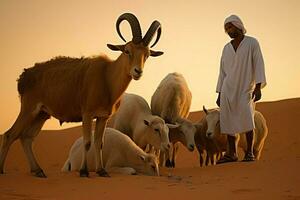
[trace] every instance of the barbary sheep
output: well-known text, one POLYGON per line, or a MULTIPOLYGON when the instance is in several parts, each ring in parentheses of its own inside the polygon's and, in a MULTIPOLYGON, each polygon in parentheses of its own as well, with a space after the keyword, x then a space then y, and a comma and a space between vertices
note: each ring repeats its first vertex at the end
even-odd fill
POLYGON ((92 120, 96 119, 94 139, 96 151, 101 153, 96 155, 96 172, 101 176, 109 176, 103 168, 102 157, 101 159, 103 144, 103 134, 108 119, 117 108, 121 97, 132 79, 137 80, 141 77, 146 59, 150 56, 158 56, 164 54, 162 52, 150 50, 148 46, 154 35, 157 31, 157 37, 152 47, 158 42, 161 34, 161 26, 158 21, 154 21, 143 38, 142 37, 140 25, 138 20, 132 13, 124 13, 118 19, 116 25, 117 31, 120 37, 126 42, 121 33, 119 27, 120 23, 125 20, 129 22, 132 31, 133 39, 124 45, 106 45, 112 50, 122 52, 116 60, 112 60, 105 56, 101 56, 90 58, 80 58, 58 57, 46 62, 37 64, 33 67, 25 70, 20 76, 18 80, 18 90, 21 102, 21 109, 19 115, 11 128, 4 133, 2 144, 0 148, 0 173, 4 173, 3 169, 5 160, 10 146, 16 139, 20 139, 29 163, 31 171, 38 177, 46 177, 46 176, 36 160, 32 150, 32 144, 33 140, 38 134, 46 120, 52 116, 58 119, 61 123, 66 122, 78 122, 82 121, 83 129, 83 138, 84 144, 82 161, 81 165, 80 176, 86 177, 89 175, 86 160, 86 156, 91 144, 92 120))
MULTIPOLYGON (((203 159, 201 154, 205 148, 207 153, 206 162, 206 166, 210 161, 213 166, 216 162, 216 158, 218 158, 222 152, 226 151, 228 147, 227 146, 227 138, 225 134, 221 134, 220 127, 220 111, 217 109, 215 109, 208 111, 204 106, 203 109, 206 115, 202 120, 201 123, 203 127, 197 131, 197 138, 195 135, 195 142, 199 153, 200 161, 200 166, 204 165, 203 164, 203 159)), ((254 133, 254 143, 253 152, 256 160, 260 160, 261 152, 263 148, 265 140, 268 134, 268 128, 265 119, 261 113, 255 110, 254 117, 255 126, 254 133)), ((245 134, 237 134, 238 145, 245 153, 247 149, 247 142, 245 134)))
MULTIPOLYGON (((146 153, 140 148, 127 136, 121 132, 115 129, 111 128, 106 128, 105 130, 104 141, 106 145, 103 148, 103 159, 104 169, 108 172, 116 172, 128 174, 134 174, 138 173, 155 176, 154 175, 159 176, 158 157, 154 154, 146 153)), ((82 155, 81 151, 83 144, 83 137, 80 137, 75 141, 70 150, 68 158, 65 163, 62 169, 63 172, 72 171, 76 171, 80 170, 82 155)), ((94 171, 96 170, 95 159, 96 150, 92 142, 91 148, 87 154, 87 165, 90 172, 94 171)))
MULTIPOLYGON (((189 89, 186 81, 182 75, 176 72, 174 73, 169 73, 160 83, 158 87, 154 93, 151 99, 151 108, 152 114, 157 115, 161 117, 168 123, 174 124, 178 124, 178 128, 170 129, 169 133, 170 141, 173 145, 172 151, 169 156, 169 154, 163 154, 160 156, 165 157, 167 167, 175 167, 175 163, 176 153, 178 146, 177 142, 182 142, 190 151, 194 151, 194 135, 196 131, 196 128, 192 122, 186 119, 189 114, 189 110, 191 105, 192 95, 189 89)), ((160 163, 164 166, 164 161, 160 163)))
POLYGON ((174 125, 169 124, 165 124, 165 122, 162 118, 158 116, 152 115, 151 110, 148 104, 144 98, 138 95, 125 93, 122 98, 119 109, 112 117, 112 127, 118 130, 127 135, 141 148, 145 150, 147 144, 149 144, 158 150, 166 151, 170 148, 169 135, 169 130, 168 126, 175 127, 174 125))

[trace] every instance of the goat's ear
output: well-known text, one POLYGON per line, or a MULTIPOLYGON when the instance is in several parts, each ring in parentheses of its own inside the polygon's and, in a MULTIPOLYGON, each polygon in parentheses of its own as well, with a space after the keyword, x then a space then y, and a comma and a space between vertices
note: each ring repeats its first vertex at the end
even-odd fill
POLYGON ((144 120, 144 124, 148 126, 150 126, 150 122, 146 120, 144 120))
POLYGON ((208 113, 208 110, 206 109, 204 105, 203 106, 203 110, 207 116, 208 113))
POLYGON ((112 50, 115 51, 122 51, 123 52, 125 48, 125 45, 117 45, 107 44, 107 47, 112 50))
POLYGON ((167 127, 172 129, 173 128, 177 128, 181 125, 177 123, 175 124, 166 123, 166 125, 169 126, 167 127))
POLYGON ((139 155, 139 158, 143 161, 145 162, 146 161, 146 157, 143 155, 139 155))
POLYGON ((160 56, 160 55, 164 54, 164 52, 158 51, 156 51, 150 50, 150 56, 155 57, 160 56))

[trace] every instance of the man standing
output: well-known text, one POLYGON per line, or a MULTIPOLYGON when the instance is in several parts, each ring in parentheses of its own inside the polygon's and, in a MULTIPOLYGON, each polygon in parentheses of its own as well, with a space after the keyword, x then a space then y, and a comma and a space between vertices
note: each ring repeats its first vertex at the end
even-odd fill
POLYGON ((244 161, 254 161, 253 146, 254 140, 253 131, 255 127, 254 118, 255 102, 261 99, 261 90, 266 84, 265 72, 264 67, 264 62, 258 41, 254 38, 245 35, 246 31, 240 18, 234 14, 225 19, 224 25, 225 31, 232 39, 229 43, 226 44, 223 50, 221 59, 219 76, 216 90, 219 94, 216 104, 220 107, 220 125, 222 134, 227 134, 229 148, 225 155, 217 163, 233 162, 238 160, 237 153, 237 143, 235 135, 239 133, 246 133, 247 145, 247 151, 244 158, 244 161))

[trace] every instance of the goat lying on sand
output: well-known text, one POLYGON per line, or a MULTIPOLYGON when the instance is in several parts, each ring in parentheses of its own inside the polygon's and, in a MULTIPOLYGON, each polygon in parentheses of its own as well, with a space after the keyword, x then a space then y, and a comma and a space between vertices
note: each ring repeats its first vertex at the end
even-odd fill
MULTIPOLYGON (((159 175, 158 160, 157 156, 150 153, 146 153, 140 148, 127 136, 119 131, 115 129, 109 128, 105 129, 104 141, 106 145, 103 148, 103 162, 105 170, 109 172, 116 172, 128 174, 134 174, 139 173, 149 175, 159 175)), ((81 137, 75 141, 70 150, 68 159, 66 161, 62 169, 63 172, 70 171, 76 171, 80 170, 80 166, 82 158, 81 150, 83 145, 83 138, 81 137)), ((95 155, 96 153, 94 145, 92 143, 90 150, 87 155, 87 164, 89 171, 96 171, 95 160, 95 155)))
POLYGON ((148 46, 154 35, 157 31, 157 37, 152 47, 158 42, 161 32, 161 27, 159 21, 154 21, 143 38, 142 38, 140 25, 137 18, 133 14, 125 13, 118 18, 116 25, 118 34, 126 42, 120 32, 119 27, 120 23, 124 20, 128 21, 132 29, 133 39, 124 45, 107 45, 111 50, 122 51, 121 55, 115 60, 111 60, 106 56, 100 56, 92 58, 78 58, 59 57, 46 62, 37 64, 33 67, 25 70, 20 76, 18 83, 18 91, 20 95, 21 105, 21 109, 18 118, 10 129, 4 133, 2 144, 0 148, 0 173, 3 173, 4 163, 10 146, 16 139, 20 139, 29 163, 31 171, 35 176, 42 177, 46 177, 43 171, 36 160, 32 150, 32 144, 33 140, 38 134, 46 120, 52 116, 58 119, 61 123, 66 122, 77 122, 82 121, 83 129, 83 139, 84 143, 83 154, 80 172, 80 176, 88 177, 88 171, 86 157, 91 145, 92 121, 96 118, 96 124, 94 137, 95 149, 101 154, 96 154, 96 172, 101 176, 109 176, 103 168, 102 156, 103 140, 103 134, 108 119, 117 108, 121 97, 132 79, 137 80, 141 77, 146 59, 150 56, 158 56, 164 53, 150 50, 148 46))

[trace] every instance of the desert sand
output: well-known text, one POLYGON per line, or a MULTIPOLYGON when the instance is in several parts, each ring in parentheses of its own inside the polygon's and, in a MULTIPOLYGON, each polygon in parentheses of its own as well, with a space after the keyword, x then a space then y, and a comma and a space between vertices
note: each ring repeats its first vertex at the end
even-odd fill
MULTIPOLYGON (((298 126, 300 122, 300 98, 271 102, 257 103, 256 109, 263 113, 267 121, 269 132, 262 154, 261 160, 249 163, 241 162, 229 163, 215 166, 199 167, 198 154, 196 150, 190 154, 184 147, 180 148, 176 168, 171 170, 162 168, 160 177, 155 177, 138 175, 132 176, 112 174, 110 178, 97 177, 95 173, 91 173, 89 178, 80 178, 77 172, 64 173, 60 171, 67 157, 69 149, 74 141, 81 135, 81 127, 77 127, 58 131, 43 130, 35 140, 34 149, 40 164, 49 178, 44 179, 33 177, 29 172, 29 167, 19 141, 15 142, 10 149, 5 166, 5 174, 0 175, 0 199, 22 199, 26 200, 51 199, 108 199, 173 199, 229 199, 248 200, 266 199, 275 200, 280 199, 293 200, 300 199, 300 132, 298 126)), ((200 111, 189 114, 192 121, 199 121, 204 114, 200 111)))

